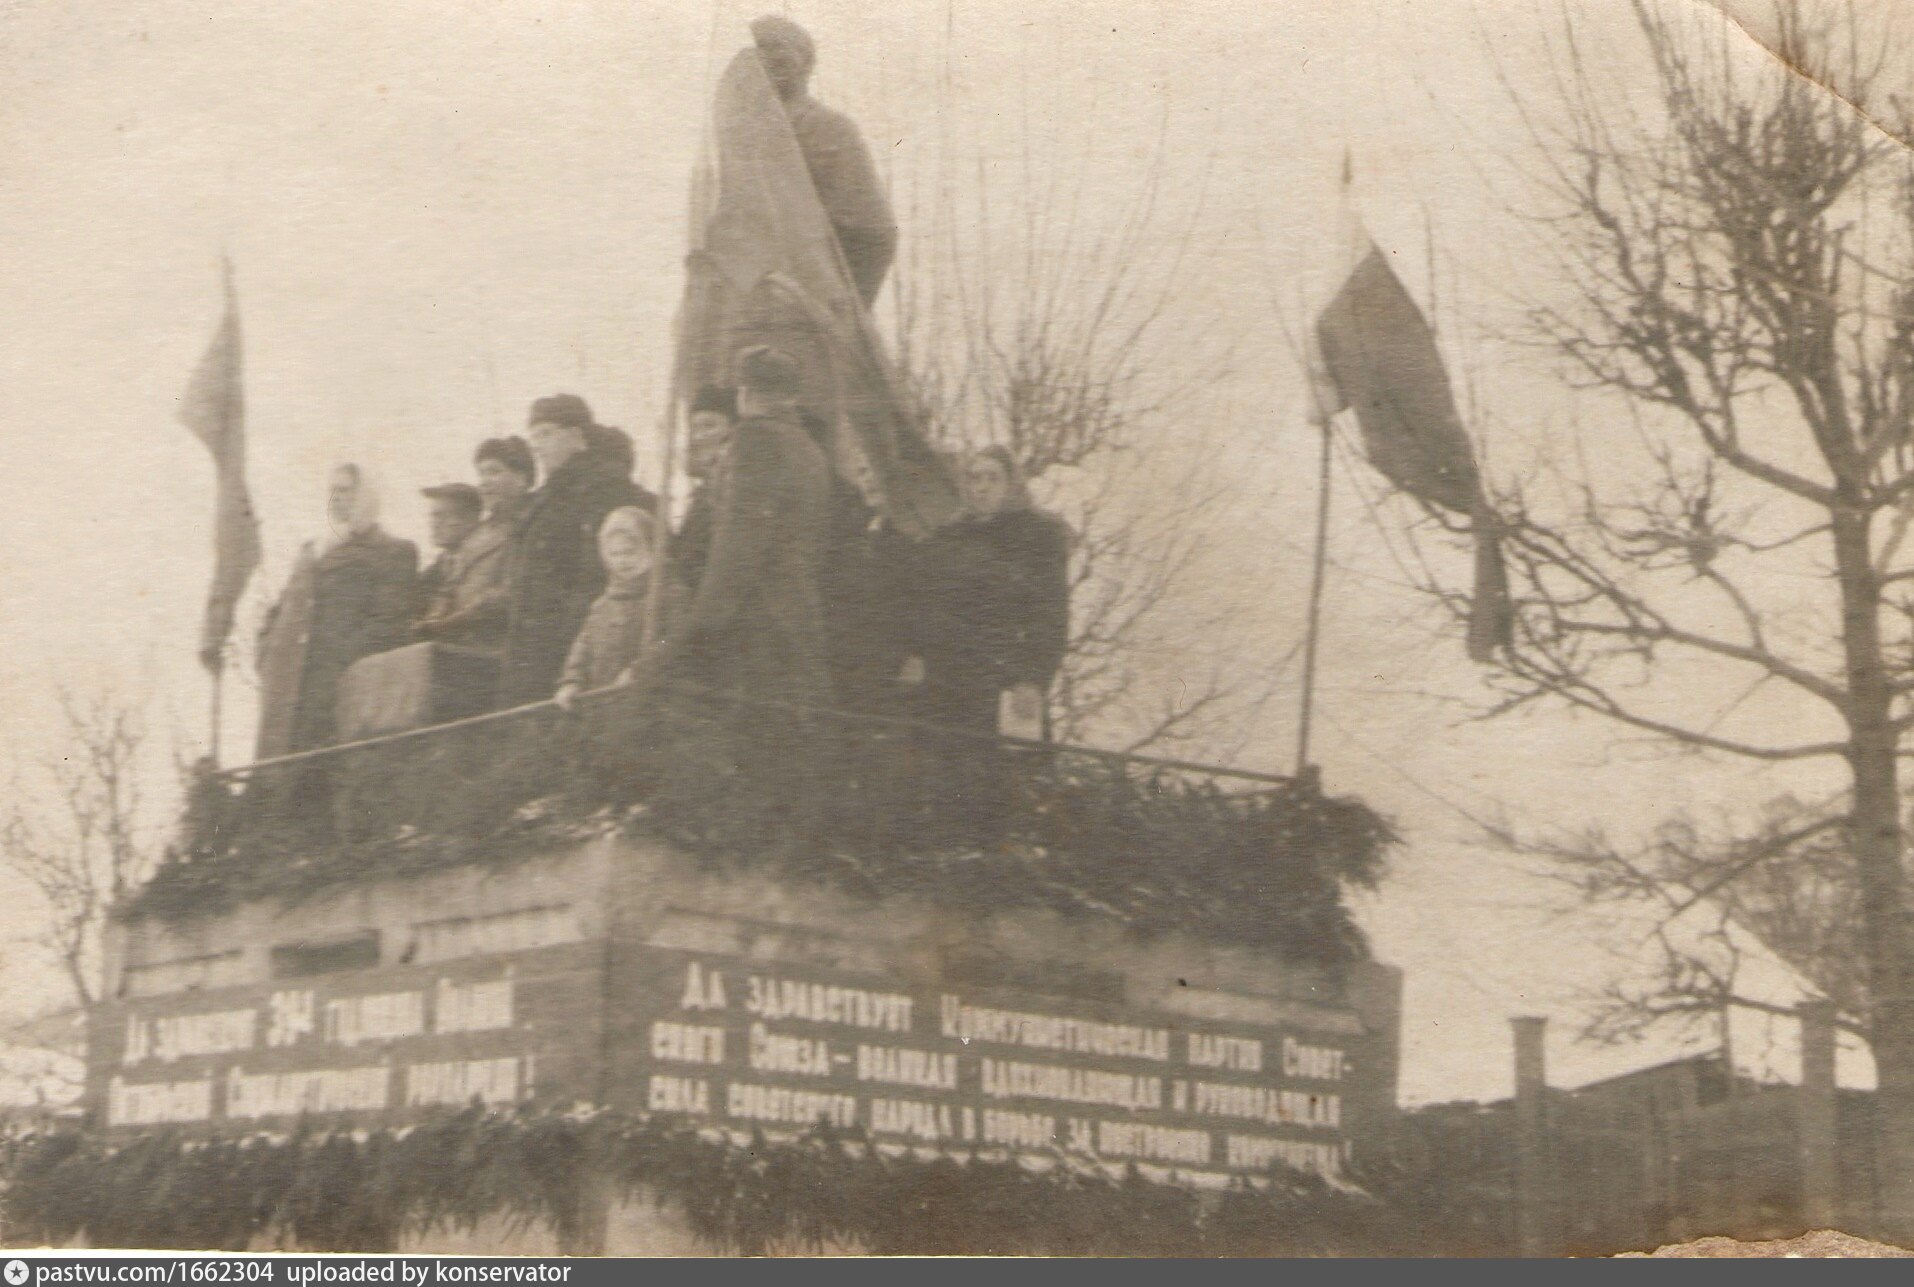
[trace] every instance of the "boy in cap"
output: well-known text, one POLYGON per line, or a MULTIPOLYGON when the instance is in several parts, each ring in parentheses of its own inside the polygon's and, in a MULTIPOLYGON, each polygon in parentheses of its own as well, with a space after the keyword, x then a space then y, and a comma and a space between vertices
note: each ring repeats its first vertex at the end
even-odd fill
POLYGON ((440 553, 420 577, 422 612, 414 630, 422 638, 433 638, 439 621, 456 610, 467 569, 463 551, 466 542, 481 522, 483 507, 479 490, 468 484, 450 483, 421 489, 430 504, 428 522, 431 541, 440 553))
POLYGON ((535 464, 525 440, 515 437, 487 439, 475 450, 474 461, 479 482, 476 490, 483 508, 480 521, 458 546, 459 575, 455 592, 430 605, 417 633, 424 639, 481 650, 496 656, 503 644, 509 607, 508 582, 511 543, 527 504, 527 496, 535 479, 535 464))

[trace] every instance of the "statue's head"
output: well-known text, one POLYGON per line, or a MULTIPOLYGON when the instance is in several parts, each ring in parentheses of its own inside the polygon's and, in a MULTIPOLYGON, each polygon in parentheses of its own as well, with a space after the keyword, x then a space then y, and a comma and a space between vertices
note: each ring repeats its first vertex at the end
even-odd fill
POLYGON ((766 15, 755 20, 751 25, 752 35, 767 74, 780 97, 788 98, 803 91, 815 66, 816 58, 815 44, 808 32, 798 24, 780 15, 766 15))

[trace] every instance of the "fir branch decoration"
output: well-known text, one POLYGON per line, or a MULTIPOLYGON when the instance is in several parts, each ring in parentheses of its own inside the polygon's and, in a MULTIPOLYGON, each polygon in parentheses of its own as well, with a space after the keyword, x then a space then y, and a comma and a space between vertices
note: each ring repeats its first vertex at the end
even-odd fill
POLYGON ((922 784, 883 769, 908 754, 908 743, 878 736, 835 752, 838 793, 812 842, 795 847, 774 838, 777 801, 757 799, 723 722, 694 704, 623 701, 614 696, 580 719, 538 715, 503 726, 453 730, 423 740, 255 774, 242 793, 211 779, 196 788, 187 812, 188 829, 155 879, 121 910, 122 915, 185 919, 258 898, 292 899, 344 882, 405 876, 459 863, 504 863, 616 826, 672 842, 708 864, 730 870, 764 870, 874 898, 906 893, 984 913, 1034 907, 1116 921, 1141 937, 1182 930, 1265 950, 1291 961, 1332 968, 1367 953, 1342 896, 1349 887, 1373 887, 1396 836, 1388 822, 1355 799, 1325 796, 1308 777, 1257 791, 1227 791, 1198 774, 1150 771, 1066 752, 1023 753, 1016 809, 1002 845, 988 850, 956 850, 922 841, 922 784))
POLYGON ((575 1246, 588 1222, 587 1176, 604 1175, 615 1192, 672 1205, 712 1249, 747 1254, 853 1245, 875 1254, 1178 1255, 1375 1254, 1402 1241, 1389 1208, 1363 1193, 1336 1190, 1300 1172, 1274 1171, 1265 1187, 1239 1186, 1210 1196, 1128 1172, 1116 1179, 1060 1164, 1040 1171, 1008 1160, 889 1157, 858 1136, 818 1128, 794 1140, 734 1142, 674 1118, 613 1113, 488 1110, 475 1105, 402 1130, 338 1131, 212 1140, 165 1132, 120 1140, 68 1130, 14 1137, 0 1146, 0 1231, 13 1246, 84 1239, 91 1246, 242 1250, 261 1241, 315 1251, 391 1252, 407 1232, 472 1228, 490 1216, 554 1229, 562 1246, 575 1246))

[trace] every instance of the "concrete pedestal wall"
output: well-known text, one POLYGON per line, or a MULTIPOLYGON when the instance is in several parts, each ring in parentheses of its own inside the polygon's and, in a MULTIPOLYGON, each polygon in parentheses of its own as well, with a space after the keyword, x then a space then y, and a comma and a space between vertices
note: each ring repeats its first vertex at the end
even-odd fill
POLYGON ((1181 933, 1140 941, 1106 919, 1036 910, 990 911, 899 897, 876 902, 760 874, 711 872, 662 842, 605 835, 506 862, 451 867, 412 878, 338 885, 303 897, 254 901, 220 914, 183 920, 146 919, 114 926, 108 937, 108 995, 124 998, 276 981, 274 950, 321 947, 368 933, 376 936, 377 967, 417 964, 432 928, 467 921, 471 956, 506 954, 548 941, 636 943, 885 974, 904 984, 943 986, 966 963, 992 963, 1070 995, 1120 996, 1122 1004, 1205 1020, 1271 1025, 1294 1023, 1345 1026, 1351 1014, 1388 1046, 1382 1098, 1393 1103, 1401 972, 1381 963, 1363 962, 1339 972, 1292 965, 1266 954, 1181 933), (155 989, 142 980, 185 977, 200 962, 209 962, 203 981, 155 989))
MULTIPOLYGON (((89 1025, 89 1107, 95 1124, 121 1132, 180 1125, 226 1134, 291 1128, 293 1104, 348 1129, 400 1125, 475 1088, 488 1103, 592 1103, 628 1111, 691 1111, 735 1132, 772 1127, 766 1104, 794 1119, 818 1103, 880 1136, 879 1098, 898 1140, 940 1148, 991 1142, 978 1123, 990 1109, 1025 1110, 1113 1165, 1154 1157, 1162 1174, 1222 1181, 1245 1170, 1237 1146, 1304 1141, 1331 1164, 1390 1123, 1395 1098, 1400 972, 1375 962, 1329 971, 1184 933, 1141 940, 1105 919, 1032 909, 1002 911, 898 896, 877 902, 756 872, 714 870, 659 842, 604 832, 508 860, 344 885, 183 921, 139 920, 115 927, 109 946, 110 992, 89 1025), (1052 1087, 982 1086, 987 1055, 997 1074, 1098 1077, 1148 1089, 1145 1110, 1052 1087), (1097 1037, 959 1037, 948 1012, 961 1002, 1014 1022, 1088 1025, 1097 1037), (669 1096, 709 1095, 709 1109, 660 1100, 660 1082, 669 1096), (319 1084, 334 1073, 372 1076, 372 1108, 363 1082, 319 1084), (1153 1052, 1084 1044, 1117 1041, 1157 1040, 1153 1052), (1212 1159, 1179 1172, 1178 1148, 1212 1159), (283 1004, 289 995, 306 1007, 289 1026, 283 1004), (742 1081, 757 1098, 742 1111, 734 1098, 742 1081)), ((607 1253, 701 1254, 678 1209, 643 1200, 612 1205, 602 1235, 607 1253)), ((551 1232, 493 1220, 473 1231, 415 1231, 407 1250, 556 1252, 551 1232)))

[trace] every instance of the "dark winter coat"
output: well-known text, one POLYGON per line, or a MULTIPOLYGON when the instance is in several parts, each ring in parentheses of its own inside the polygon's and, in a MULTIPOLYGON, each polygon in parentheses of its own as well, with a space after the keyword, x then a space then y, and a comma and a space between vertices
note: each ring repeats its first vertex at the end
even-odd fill
POLYGON ((261 630, 258 658, 262 713, 256 754, 260 759, 331 744, 336 734, 335 704, 340 677, 358 659, 410 643, 413 611, 417 602, 417 547, 373 527, 355 534, 320 554, 308 545, 261 630))
MULTIPOLYGON (((886 585, 877 515, 858 488, 835 470, 828 470, 827 518, 819 584, 832 689, 838 706, 865 711, 878 708, 905 655, 896 647, 894 619, 900 609, 892 586, 886 585)), ((831 458, 829 425, 814 413, 801 411, 798 418, 828 463, 831 458)))
POLYGON ((669 573, 675 582, 689 591, 696 591, 709 555, 716 524, 716 496, 719 489, 715 482, 704 482, 696 488, 677 532, 673 534, 669 544, 669 573))
POLYGON ((893 550, 909 543, 879 523, 876 515, 853 484, 834 477, 821 588, 826 619, 827 649, 837 703, 849 709, 876 710, 883 706, 906 653, 899 640, 902 619, 909 611, 908 586, 899 586, 900 569, 893 550))
POLYGON ((597 544, 598 529, 611 511, 628 505, 654 512, 655 497, 630 479, 613 453, 587 449, 570 458, 534 493, 512 543, 508 586, 508 618, 501 671, 500 705, 508 707, 551 698, 573 642, 592 605, 604 588, 606 579, 597 544))
POLYGON ((828 703, 830 687, 820 582, 824 557, 830 492, 829 471, 821 452, 795 419, 769 415, 748 417, 738 424, 729 469, 718 493, 710 548, 698 586, 682 621, 672 628, 660 656, 660 666, 721 691, 810 703, 828 703))
POLYGON ((465 539, 454 552, 440 557, 421 579, 425 613, 419 635, 439 642, 495 652, 501 646, 508 623, 510 565, 513 539, 526 502, 524 498, 494 510, 465 539))
POLYGON ((1063 521, 1038 509, 1005 510, 989 517, 962 517, 936 532, 915 555, 919 605, 911 620, 912 651, 924 658, 928 684, 988 691, 991 703, 998 692, 1024 683, 1047 689, 1061 666, 1068 640, 1069 608, 1068 564, 1071 536, 1063 521))

